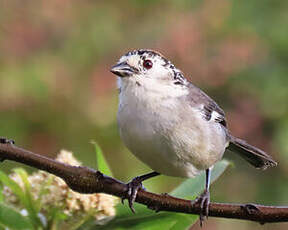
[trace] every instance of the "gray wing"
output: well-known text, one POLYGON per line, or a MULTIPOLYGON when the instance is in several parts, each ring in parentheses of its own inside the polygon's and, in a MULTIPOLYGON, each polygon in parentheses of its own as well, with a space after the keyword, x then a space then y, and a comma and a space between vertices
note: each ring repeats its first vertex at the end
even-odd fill
POLYGON ((276 166, 277 162, 272 159, 272 157, 262 150, 245 142, 245 141, 235 137, 230 134, 227 129, 225 115, 223 110, 219 107, 215 101, 214 101, 207 95, 201 90, 195 86, 190 82, 189 89, 189 99, 192 104, 192 106, 199 107, 203 113, 203 117, 208 121, 212 119, 216 122, 219 122, 226 131, 227 137, 229 141, 228 149, 238 154, 256 168, 265 169, 269 167, 276 166))
POLYGON ((225 115, 224 111, 218 106, 216 102, 212 99, 200 89, 192 84, 191 82, 189 85, 189 93, 188 98, 189 96, 189 101, 191 102, 192 106, 198 107, 202 107, 201 111, 203 112, 203 118, 208 121, 212 119, 216 122, 220 123, 222 126, 226 128, 227 126, 225 115))

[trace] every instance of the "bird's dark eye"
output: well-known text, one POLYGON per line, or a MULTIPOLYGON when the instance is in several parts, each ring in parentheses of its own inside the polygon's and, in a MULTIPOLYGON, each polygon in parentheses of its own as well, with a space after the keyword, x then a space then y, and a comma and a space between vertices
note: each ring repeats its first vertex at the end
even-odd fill
POLYGON ((151 69, 153 65, 152 61, 148 59, 147 59, 145 60, 144 60, 143 64, 144 68, 149 69, 151 69))

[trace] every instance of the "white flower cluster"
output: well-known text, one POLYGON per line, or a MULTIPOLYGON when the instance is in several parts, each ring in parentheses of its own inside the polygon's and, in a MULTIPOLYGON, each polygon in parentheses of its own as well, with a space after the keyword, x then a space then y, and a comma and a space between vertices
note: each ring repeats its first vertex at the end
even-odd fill
MULTIPOLYGON (((55 176, 42 171, 38 171, 27 177, 30 184, 32 195, 36 201, 40 196, 42 211, 44 212, 52 207, 57 207, 62 209, 64 213, 70 216, 92 213, 98 221, 99 220, 108 217, 115 216, 115 206, 118 200, 117 198, 110 195, 100 193, 90 194, 82 194, 72 191, 63 180, 55 176)), ((75 159, 72 153, 65 150, 62 150, 55 160, 75 166, 81 165, 81 163, 75 159)), ((3 191, 6 201, 13 204, 20 205, 19 201, 9 188, 5 186, 3 191)), ((24 184, 21 178, 17 173, 14 173, 9 176, 24 190, 24 184)))

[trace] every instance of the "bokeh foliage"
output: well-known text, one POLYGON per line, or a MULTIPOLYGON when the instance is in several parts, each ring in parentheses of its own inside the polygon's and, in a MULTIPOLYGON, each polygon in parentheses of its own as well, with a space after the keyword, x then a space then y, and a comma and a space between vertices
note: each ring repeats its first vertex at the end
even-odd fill
MULTIPOLYGON (((226 0, 159 0, 155 1, 125 0, 98 1, 86 0, 81 1, 61 0, 40 1, 0 0, 0 118, 1 122, 0 135, 15 139, 17 144, 52 157, 62 148, 66 148, 76 153, 78 158, 89 166, 93 166, 93 146, 89 143, 91 139, 96 140, 103 148, 114 175, 121 180, 127 180, 150 169, 133 157, 123 145, 119 137, 116 124, 117 96, 115 78, 108 70, 123 53, 136 48, 152 48, 160 51, 177 65, 197 85, 202 87, 225 109, 229 126, 233 133, 266 150, 280 163, 278 167, 264 172, 255 170, 233 154, 227 153, 227 157, 235 161, 235 168, 230 170, 211 188, 212 200, 238 202, 253 202, 283 204, 287 203, 288 185, 288 141, 288 38, 287 22, 288 18, 288 0, 254 0, 248 1, 226 0)), ((163 192, 171 191, 180 180, 163 176, 147 182, 146 187, 152 191, 163 192)), ((211 219, 207 224, 215 229, 235 228, 240 229, 256 229, 258 225, 227 220, 220 221, 211 219)), ((11 163, 1 164, 1 170, 15 165, 11 163)), ((286 229, 287 225, 274 225, 272 229, 286 229)))

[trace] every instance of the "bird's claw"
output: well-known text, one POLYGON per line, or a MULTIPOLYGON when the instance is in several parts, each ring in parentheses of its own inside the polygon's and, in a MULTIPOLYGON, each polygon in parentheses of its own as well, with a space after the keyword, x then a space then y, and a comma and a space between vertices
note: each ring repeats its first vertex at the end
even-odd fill
POLYGON ((202 227, 204 219, 205 216, 207 220, 208 219, 209 211, 210 198, 210 194, 208 190, 205 190, 202 194, 193 201, 193 204, 200 203, 200 213, 199 217, 200 221, 200 226, 202 227))
POLYGON ((133 205, 136 199, 139 189, 144 189, 142 182, 139 178, 140 177, 136 177, 130 181, 126 186, 127 186, 127 191, 126 196, 121 199, 122 203, 123 204, 124 204, 124 200, 127 199, 129 204, 129 206, 132 212, 135 213, 135 209, 134 209, 133 205))

